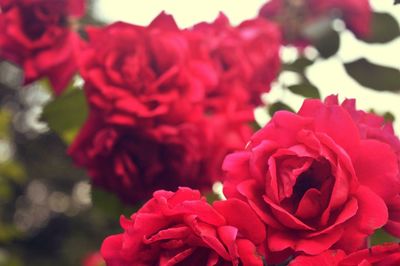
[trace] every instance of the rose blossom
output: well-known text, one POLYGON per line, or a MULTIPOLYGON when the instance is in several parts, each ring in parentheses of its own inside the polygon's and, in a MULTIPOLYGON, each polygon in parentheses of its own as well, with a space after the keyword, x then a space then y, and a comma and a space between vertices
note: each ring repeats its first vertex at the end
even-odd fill
POLYGON ((77 68, 74 56, 74 50, 80 41, 78 35, 72 31, 68 24, 68 19, 73 16, 77 17, 83 15, 84 9, 84 0, 39 0, 35 1, 31 0, 24 0, 4 1, 0 1, 0 28, 2 29, 0 35, 0 57, 10 61, 22 67, 24 71, 24 80, 25 84, 35 81, 43 77, 48 77, 53 87, 56 94, 60 94, 67 85, 74 74, 77 68))
POLYGON ((387 222, 388 216, 385 201, 391 198, 399 192, 398 168, 396 155, 388 144, 377 140, 361 139, 357 125, 346 109, 331 102, 329 97, 325 103, 318 100, 306 100, 297 114, 284 111, 277 112, 269 123, 255 134, 245 150, 228 155, 224 161, 223 168, 226 172, 226 181, 224 185, 224 194, 229 198, 239 198, 249 203, 259 216, 269 227, 267 238, 268 246, 272 256, 284 257, 294 251, 315 255, 332 247, 342 249, 348 252, 364 247, 367 236, 387 222))
POLYGON ((372 11, 368 0, 302 0, 298 1, 288 0, 271 0, 262 6, 259 12, 259 17, 278 22, 281 26, 285 41, 290 44, 294 44, 302 46, 306 45, 309 41, 305 33, 306 28, 325 19, 330 19, 334 16, 339 16, 343 18, 348 28, 361 38, 368 37, 371 25, 372 11))
POLYGON ((204 189, 210 188, 214 180, 217 168, 215 164, 226 154, 211 154, 210 147, 206 144, 211 142, 212 133, 206 131, 211 130, 208 124, 201 121, 182 123, 178 125, 162 125, 150 127, 125 125, 115 125, 104 122, 104 117, 96 111, 91 111, 88 119, 77 137, 69 148, 69 152, 77 164, 86 167, 94 185, 115 193, 126 203, 134 204, 142 200, 148 199, 155 190, 163 188, 168 189, 175 189, 180 185, 186 185, 204 189), (215 174, 208 177, 207 174, 215 174))
POLYGON ((219 84, 213 90, 208 92, 211 101, 220 101, 215 104, 217 107, 230 96, 234 97, 237 103, 251 104, 253 108, 261 103, 260 98, 261 94, 270 90, 270 84, 276 77, 280 68, 279 48, 281 43, 279 29, 275 24, 261 19, 256 19, 244 21, 236 27, 231 26, 227 17, 221 12, 217 19, 212 23, 200 23, 194 26, 190 33, 196 34, 198 39, 196 44, 203 47, 201 48, 211 59, 218 72, 219 84))
POLYGON ((365 266, 369 265, 374 266, 379 266, 400 265, 400 248, 398 243, 386 243, 381 245, 373 246, 372 248, 360 250, 350 254, 347 256, 343 251, 339 250, 329 250, 322 253, 316 256, 308 256, 302 255, 295 258, 288 266, 301 266, 305 265, 326 266, 365 266))
POLYGON ((142 208, 128 219, 121 217, 121 224, 125 233, 111 236, 105 239, 101 248, 101 252, 108 266, 149 265, 259 265, 264 265, 261 258, 262 252, 262 245, 265 238, 265 227, 248 205, 241 201, 235 199, 224 201, 217 201, 211 206, 201 197, 199 192, 188 188, 181 188, 175 193, 162 190, 155 192, 153 198, 146 203, 142 208))
MULTIPOLYGON (((354 99, 347 99, 341 104, 349 113, 357 125, 362 139, 366 139, 377 140, 388 144, 396 155, 398 165, 400 165, 400 141, 394 132, 392 123, 387 121, 381 116, 356 109, 356 104, 354 99)), ((389 220, 385 226, 386 230, 395 236, 400 237, 400 194, 398 194, 392 198, 386 198, 386 202, 389 210, 389 220)), ((338 105, 338 98, 332 96, 327 99, 331 102, 330 103, 338 105)), ((372 185, 370 189, 389 189, 372 185)), ((400 180, 400 174, 396 177, 400 180)))
POLYGON ((216 74, 211 62, 193 53, 191 41, 183 31, 179 30, 171 16, 161 13, 147 28, 124 23, 116 23, 104 28, 88 28, 89 42, 80 53, 80 72, 85 82, 84 87, 90 107, 90 115, 68 152, 79 165, 87 168, 95 185, 113 192, 126 202, 131 204, 148 198, 155 190, 163 188, 173 190, 181 185, 210 190, 212 183, 221 177, 220 164, 227 153, 243 147, 251 131, 250 126, 246 124, 253 117, 247 110, 242 113, 228 102, 217 112, 210 112, 206 106, 206 92, 216 85, 216 74))

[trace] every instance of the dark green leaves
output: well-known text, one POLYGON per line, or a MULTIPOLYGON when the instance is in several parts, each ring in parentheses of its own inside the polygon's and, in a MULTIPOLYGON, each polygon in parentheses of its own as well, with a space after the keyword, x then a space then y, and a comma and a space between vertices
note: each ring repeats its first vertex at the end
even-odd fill
POLYGON ((396 238, 390 235, 381 229, 380 229, 376 231, 375 232, 371 237, 371 245, 377 245, 389 242, 395 242, 396 240, 396 238))
POLYGON ((77 89, 73 89, 60 96, 55 99, 47 105, 44 109, 43 115, 43 119, 48 123, 49 127, 62 137, 65 142, 70 143, 80 128, 83 124, 87 116, 87 106, 83 90, 77 89))
POLYGON ((394 68, 381 66, 374 64, 363 58, 349 63, 345 64, 345 68, 348 74, 353 78, 360 84, 362 85, 378 91, 400 91, 400 71, 394 68))
POLYGON ((275 112, 282 110, 286 110, 292 112, 294 112, 293 109, 284 103, 280 101, 278 101, 269 106, 268 111, 271 117, 273 116, 275 112))
POLYGON ((328 29, 323 35, 318 38, 314 39, 312 42, 315 47, 318 51, 321 57, 325 58, 329 58, 331 56, 335 55, 339 49, 340 44, 340 40, 339 33, 332 29, 328 29))
POLYGON ((386 13, 377 13, 373 13, 373 18, 371 28, 371 36, 363 40, 369 43, 385 43, 391 41, 396 38, 400 35, 400 29, 398 23, 394 17, 386 13))
POLYGON ((101 210, 101 212, 107 215, 108 217, 113 218, 118 217, 122 214, 128 216, 129 216, 135 212, 141 207, 141 203, 134 207, 125 206, 117 197, 116 195, 100 189, 92 187, 92 193, 91 191, 92 201, 95 208, 101 210))
POLYGON ((306 98, 315 98, 319 99, 320 98, 320 94, 317 88, 314 86, 308 83, 302 83, 304 84, 299 84, 286 87, 293 93, 302 96, 306 98))

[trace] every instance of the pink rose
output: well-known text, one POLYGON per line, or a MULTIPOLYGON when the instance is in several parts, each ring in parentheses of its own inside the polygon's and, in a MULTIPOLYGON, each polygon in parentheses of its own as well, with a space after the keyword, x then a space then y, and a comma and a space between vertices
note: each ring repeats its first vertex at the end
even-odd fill
POLYGON ((268 227, 267 241, 271 256, 284 257, 292 252, 303 252, 307 254, 315 255, 331 248, 339 248, 349 252, 364 247, 368 236, 387 222, 388 214, 385 202, 399 193, 398 167, 396 155, 388 144, 381 141, 361 138, 357 124, 345 108, 332 103, 329 97, 324 103, 318 100, 306 100, 297 114, 284 111, 277 112, 269 123, 255 134, 245 150, 228 155, 224 161, 223 168, 226 172, 226 181, 224 185, 224 193, 229 198, 237 198, 248 202, 268 227))
POLYGON ((252 266, 263 265, 261 257, 263 250, 263 243, 265 239, 265 227, 248 205, 236 199, 214 202, 213 206, 209 205, 199 192, 188 188, 181 188, 175 193, 162 190, 155 192, 153 198, 146 203, 140 210, 128 219, 121 217, 121 224, 125 233, 111 236, 105 239, 101 248, 101 252, 108 266, 153 265, 237 265, 252 266))
POLYGON ((399 265, 400 261, 400 248, 398 243, 386 243, 381 245, 373 246, 372 248, 360 250, 350 254, 347 256, 343 251, 339 250, 329 250, 315 256, 311 256, 301 255, 297 257, 289 263, 289 266, 302 266, 306 265, 311 266, 379 266, 399 265))

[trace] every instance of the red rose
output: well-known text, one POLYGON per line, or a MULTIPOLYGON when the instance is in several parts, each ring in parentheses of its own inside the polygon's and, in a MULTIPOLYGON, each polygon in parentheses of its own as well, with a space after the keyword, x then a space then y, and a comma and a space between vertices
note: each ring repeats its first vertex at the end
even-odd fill
MULTIPOLYGON (((397 157, 397 162, 400 166, 400 141, 394 132, 392 122, 386 122, 383 117, 377 115, 372 113, 368 113, 361 110, 356 110, 355 99, 348 99, 341 104, 349 113, 358 126, 361 138, 366 139, 378 140, 387 144, 390 146, 397 157)), ((386 198, 386 202, 389 210, 389 220, 385 226, 385 229, 395 236, 400 237, 400 194, 398 194, 393 198, 386 198)), ((333 104, 339 104, 337 98, 331 96, 328 100, 333 104)), ((372 185, 370 188, 374 190, 379 188, 372 185)), ((400 172, 397 177, 400 181, 400 172)), ((387 190, 389 188, 382 188, 387 190)), ((389 175, 393 177, 393 174, 389 175)))
POLYGON ((308 27, 325 19, 331 19, 333 15, 342 17, 348 28, 360 37, 367 37, 370 32, 372 11, 368 0, 315 0, 293 1, 271 0, 265 4, 260 10, 259 17, 278 22, 281 27, 285 41, 290 44, 295 44, 301 46, 307 45, 309 41, 306 32, 308 27))
POLYGON ((213 70, 201 61, 193 60, 190 53, 189 44, 183 33, 178 29, 172 17, 162 13, 147 28, 119 22, 103 28, 88 28, 89 39, 88 44, 80 53, 80 73, 85 82, 85 88, 88 100, 91 105, 105 114, 105 120, 117 124, 128 124, 145 123, 154 124, 155 119, 168 123, 175 124, 185 120, 192 116, 201 105, 200 104, 204 97, 204 90, 213 81, 208 80, 208 76, 214 75, 213 70))
POLYGON ((382 245, 374 246, 371 248, 358 251, 351 254, 342 260, 339 265, 342 266, 350 266, 357 265, 361 266, 368 265, 379 266, 400 265, 400 248, 398 243, 387 243, 382 245))
POLYGON ((223 201, 214 202, 213 206, 209 205, 199 192, 186 188, 181 188, 175 193, 162 190, 154 193, 154 197, 129 219, 121 217, 121 224, 125 233, 106 238, 102 244, 101 252, 108 266, 149 265, 257 265, 263 265, 261 257, 263 240, 265 240, 265 227, 247 204, 235 199, 223 201))
POLYGON ((69 153, 78 165, 83 166, 87 169, 94 185, 115 193, 126 203, 134 204, 138 201, 148 199, 156 189, 176 189, 180 184, 205 189, 209 189, 218 176, 219 171, 216 164, 221 162, 226 150, 221 154, 212 154, 212 146, 210 146, 214 132, 207 123, 197 122, 187 122, 172 126, 167 124, 150 127, 125 125, 115 125, 104 122, 104 116, 95 111, 91 111, 89 118, 69 149, 69 153))
POLYGON ((372 247, 372 248, 360 250, 350 254, 347 257, 344 252, 340 250, 329 250, 316 256, 308 256, 302 255, 297 257, 289 263, 289 266, 304 266, 302 265, 317 266, 379 266, 400 265, 400 248, 398 243, 386 243, 384 244, 372 247))
POLYGON ((69 17, 83 14, 84 0, 60 0, 56 1, 50 0, 16 0, 14 1, 4 1, 0 2, 0 6, 3 13, 0 13, 0 27, 2 30, 0 34, 0 57, 15 63, 23 68, 25 77, 25 83, 29 83, 44 77, 48 77, 56 93, 60 94, 67 85, 77 69, 74 57, 74 51, 75 47, 79 42, 79 36, 71 30, 68 24, 69 17))
POLYGON ((227 17, 221 13, 217 19, 212 23, 201 23, 194 26, 192 33, 197 34, 197 45, 203 45, 203 50, 211 59, 217 71, 219 79, 219 84, 209 94, 210 100, 221 100, 214 105, 221 106, 221 102, 225 101, 231 95, 236 95, 235 100, 239 103, 251 104, 253 108, 261 103, 260 98, 261 94, 269 91, 271 82, 276 78, 280 68, 279 48, 281 43, 279 29, 275 24, 259 19, 248 20, 235 27, 231 26, 227 17))
POLYGON ((216 85, 215 71, 210 61, 198 56, 194 53, 192 40, 186 36, 186 32, 179 30, 171 16, 162 13, 147 27, 141 27, 124 23, 117 23, 101 29, 88 29, 89 41, 80 54, 80 72, 85 82, 84 87, 90 107, 90 117, 69 150, 70 154, 80 166, 86 167, 95 184, 118 194, 124 201, 131 203, 148 198, 156 190, 161 188, 175 190, 180 185, 204 189, 210 188, 213 182, 221 177, 220 165, 227 153, 243 147, 250 134, 252 128, 246 123, 253 120, 252 109, 241 112, 229 101, 219 112, 208 112, 206 92, 216 85))
POLYGON ((318 254, 332 247, 351 252, 364 246, 367 236, 387 222, 387 208, 384 202, 398 193, 399 187, 397 158, 390 146, 379 140, 361 139, 357 125, 345 108, 331 103, 329 99, 324 103, 318 100, 306 100, 297 114, 284 111, 277 112, 269 123, 252 137, 246 150, 226 156, 223 167, 226 172, 226 181, 224 185, 224 193, 229 198, 238 198, 248 202, 260 217, 269 227, 267 238, 269 248, 272 255, 282 252, 298 251, 313 255, 318 254))
POLYGON ((82 264, 82 266, 105 266, 105 262, 100 253, 101 252, 94 252, 89 254, 83 259, 82 264))
MULTIPOLYGON (((298 256, 287 265, 289 266, 338 266, 340 262, 341 261, 346 257, 346 253, 341 250, 327 250, 320 254, 314 256, 302 255, 298 256)), ((354 264, 354 266, 358 265, 354 264)))

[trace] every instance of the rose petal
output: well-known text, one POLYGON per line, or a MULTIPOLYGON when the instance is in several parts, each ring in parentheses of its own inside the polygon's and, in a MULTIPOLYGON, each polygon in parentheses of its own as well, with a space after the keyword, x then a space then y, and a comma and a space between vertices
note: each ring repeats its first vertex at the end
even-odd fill
POLYGON ((348 113, 343 107, 334 105, 326 106, 320 100, 310 99, 306 99, 298 113, 298 114, 305 117, 310 117, 314 118, 314 130, 318 132, 323 132, 332 138, 339 146, 344 148, 348 154, 350 154, 353 158, 357 153, 357 149, 360 139, 359 132, 357 127, 348 113))
POLYGON ((307 190, 300 201, 297 209, 294 215, 302 219, 310 219, 316 217, 317 215, 321 213, 321 192, 314 188, 311 189, 307 190))
POLYGON ((360 151, 359 155, 354 162, 354 167, 360 183, 367 186, 384 200, 387 201, 397 194, 400 190, 400 181, 398 178, 399 172, 397 158, 390 146, 379 141, 373 140, 363 140, 360 144, 360 151))
POLYGON ((301 251, 307 254, 314 255, 318 254, 328 249, 340 239, 343 233, 343 228, 341 227, 331 229, 328 233, 309 238, 307 233, 302 234, 299 232, 288 230, 286 231, 281 231, 273 229, 270 229, 267 239, 268 241, 268 245, 271 251, 281 251, 287 248, 291 248, 295 251, 301 251))
POLYGON ((349 220, 344 233, 342 237, 334 247, 342 249, 346 252, 350 252, 365 247, 366 243, 366 238, 370 235, 377 229, 383 226, 388 221, 388 213, 386 205, 383 200, 368 188, 364 186, 360 186, 355 196, 358 204, 358 210, 356 215, 350 220, 349 220))
POLYGON ((342 250, 329 250, 315 256, 310 256, 300 255, 290 262, 288 266, 337 266, 346 255, 342 250))
POLYGON ((229 199, 225 201, 218 201, 214 202, 213 206, 218 212, 222 214, 226 220, 228 225, 231 225, 237 228, 242 236, 243 237, 248 239, 254 243, 258 244, 262 243, 265 239, 266 235, 265 225, 260 221, 255 212, 251 209, 249 205, 244 202, 237 199, 229 199))
POLYGON ((240 258, 241 262, 242 262, 243 266, 262 266, 263 264, 262 257, 257 254, 257 252, 256 248, 252 242, 248 240, 244 239, 241 239, 237 241, 237 245, 240 258))
POLYGON ((283 111, 279 111, 274 114, 271 120, 266 126, 255 133, 251 139, 250 145, 253 147, 257 146, 261 141, 265 140, 269 140, 278 143, 279 147, 289 147, 298 144, 296 140, 296 136, 299 131, 310 126, 312 121, 311 119, 305 118, 291 112, 283 111))

